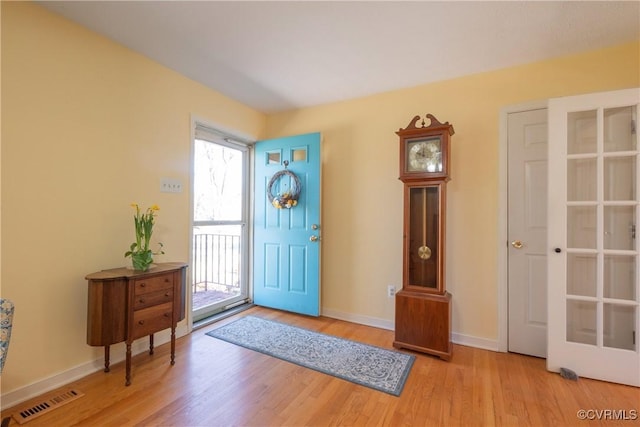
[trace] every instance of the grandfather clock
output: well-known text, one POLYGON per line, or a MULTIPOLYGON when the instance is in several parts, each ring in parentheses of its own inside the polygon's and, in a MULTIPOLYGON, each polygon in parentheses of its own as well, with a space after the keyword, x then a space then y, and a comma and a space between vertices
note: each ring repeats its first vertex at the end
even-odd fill
POLYGON ((431 123, 427 126, 420 116, 414 117, 407 127, 398 131, 400 147, 400 180, 404 183, 403 276, 402 290, 396 294, 394 347, 414 350, 435 355, 444 360, 450 360, 452 352, 451 335, 451 294, 446 291, 445 280, 445 230, 446 208, 446 184, 449 180, 450 154, 450 138, 454 133, 453 125, 440 123, 432 114, 426 114, 431 123))

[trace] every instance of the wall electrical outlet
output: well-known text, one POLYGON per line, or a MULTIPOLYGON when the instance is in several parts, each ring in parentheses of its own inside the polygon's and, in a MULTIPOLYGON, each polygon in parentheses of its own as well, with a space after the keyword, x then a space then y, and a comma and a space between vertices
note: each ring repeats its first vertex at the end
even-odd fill
POLYGON ((387 292, 388 290, 388 296, 389 298, 393 298, 394 297, 396 293, 396 289, 394 285, 388 285, 387 292))
POLYGON ((160 191, 168 193, 182 193, 182 185, 180 181, 175 179, 167 178, 161 178, 160 191))

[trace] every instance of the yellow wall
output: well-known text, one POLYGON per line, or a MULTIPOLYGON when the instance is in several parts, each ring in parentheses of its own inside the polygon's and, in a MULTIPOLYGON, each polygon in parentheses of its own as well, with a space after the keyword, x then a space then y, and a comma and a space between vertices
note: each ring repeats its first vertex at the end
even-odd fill
POLYGON ((501 106, 562 95, 639 86, 639 43, 571 57, 452 80, 340 103, 265 116, 181 76, 99 36, 31 4, 2 2, 2 246, 1 295, 16 302, 17 310, 11 346, 2 379, 3 394, 100 358, 101 350, 86 346, 86 273, 125 263, 122 257, 132 238, 130 202, 161 205, 156 237, 165 243, 165 260, 188 260, 189 222, 190 113, 248 135, 271 137, 318 131, 324 135, 323 172, 323 310, 393 323, 393 303, 386 296, 387 284, 401 284, 402 185, 397 179, 397 140, 394 132, 417 114, 431 113, 454 125, 452 179, 449 185, 448 244, 448 287, 454 295, 454 332, 494 340, 497 334, 496 315, 498 174, 498 119, 501 106), (159 193, 160 177, 178 178, 186 190, 180 194, 159 193))
POLYGON ((2 296, 16 303, 15 322, 9 354, 2 377, 3 393, 99 358, 103 352, 86 345, 86 274, 102 269, 125 265, 124 253, 133 239, 132 201, 147 206, 156 203, 161 207, 154 237, 165 244, 166 254, 157 261, 189 261, 189 193, 192 114, 257 137, 263 133, 266 116, 190 80, 100 36, 29 3, 2 2, 2 296), (185 189, 181 194, 159 193, 161 177, 179 178, 185 189))
POLYGON ((343 102, 274 115, 268 117, 267 136, 274 137, 320 130, 324 137, 323 192, 322 307, 326 311, 393 321, 393 301, 386 296, 387 284, 401 284, 402 224, 402 185, 398 178, 398 139, 394 132, 405 127, 414 116, 432 113, 442 122, 450 121, 456 132, 452 139, 452 179, 448 185, 447 244, 447 287, 453 295, 453 331, 458 334, 495 341, 497 337, 497 265, 499 146, 499 113, 505 106, 560 96, 640 86, 640 43, 633 43, 604 50, 450 80, 343 102))

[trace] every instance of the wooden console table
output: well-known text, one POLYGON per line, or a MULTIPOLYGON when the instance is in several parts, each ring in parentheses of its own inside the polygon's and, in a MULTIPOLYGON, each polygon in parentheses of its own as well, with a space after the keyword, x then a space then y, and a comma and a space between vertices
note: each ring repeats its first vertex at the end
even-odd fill
POLYGON ((87 343, 92 346, 105 346, 105 372, 109 372, 110 345, 124 341, 126 345, 126 385, 131 385, 131 345, 134 340, 148 335, 150 344, 149 353, 153 355, 153 334, 171 327, 171 365, 175 365, 175 330, 178 322, 185 318, 186 273, 187 263, 160 263, 146 272, 123 268, 104 270, 87 275, 88 286, 87 343))

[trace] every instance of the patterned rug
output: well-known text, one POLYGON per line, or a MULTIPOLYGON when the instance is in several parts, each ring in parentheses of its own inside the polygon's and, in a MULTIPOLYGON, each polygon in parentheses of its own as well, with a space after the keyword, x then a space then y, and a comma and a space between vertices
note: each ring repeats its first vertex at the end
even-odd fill
POLYGON ((207 333, 207 335, 324 373, 397 396, 399 397, 416 356, 364 344, 253 316, 247 316, 207 333))

